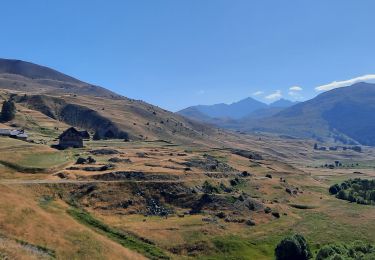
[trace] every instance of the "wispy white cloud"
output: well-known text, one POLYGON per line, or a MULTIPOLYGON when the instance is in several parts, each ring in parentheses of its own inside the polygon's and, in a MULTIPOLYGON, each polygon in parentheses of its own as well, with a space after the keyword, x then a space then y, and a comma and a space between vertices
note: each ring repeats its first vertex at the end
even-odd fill
POLYGON ((257 91, 252 94, 254 96, 258 96, 264 94, 264 92, 262 91, 257 91))
POLYGON ((281 98, 282 96, 282 94, 280 90, 276 90, 275 92, 271 94, 266 96, 265 98, 269 100, 276 100, 281 98))
POLYGON ((328 84, 319 86, 314 89, 317 91, 326 91, 331 90, 337 88, 349 86, 359 82, 370 82, 375 83, 375 74, 370 74, 362 76, 347 80, 341 81, 335 81, 328 84))
POLYGON ((293 92, 301 91, 304 89, 302 87, 298 86, 293 86, 288 89, 293 92))
POLYGON ((303 89, 302 87, 298 86, 293 86, 289 88, 289 90, 288 95, 295 100, 301 99, 302 97, 301 92, 303 89))

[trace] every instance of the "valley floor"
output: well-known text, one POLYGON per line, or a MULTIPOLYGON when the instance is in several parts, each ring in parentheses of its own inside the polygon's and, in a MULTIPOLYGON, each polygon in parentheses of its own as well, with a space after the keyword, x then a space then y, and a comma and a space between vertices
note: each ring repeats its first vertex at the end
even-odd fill
POLYGON ((314 151, 312 143, 294 140, 283 140, 260 137, 241 136, 236 139, 227 138, 222 147, 184 145, 160 141, 125 142, 118 140, 86 142, 84 148, 61 151, 55 150, 44 144, 34 144, 8 138, 0 137, 0 233, 0 259, 193 259, 274 259, 274 247, 286 235, 297 233, 303 234, 311 246, 314 253, 324 244, 336 242, 348 242, 359 240, 375 243, 375 206, 361 205, 337 199, 328 192, 329 185, 351 178, 375 179, 373 150, 367 147, 360 155, 349 151, 314 151), (337 160, 343 163, 343 167, 328 169, 320 166, 337 160), (77 160, 92 157, 96 162, 76 164, 77 160), (256 159, 243 151, 263 155, 256 159), (227 147, 241 148, 241 153, 227 147))

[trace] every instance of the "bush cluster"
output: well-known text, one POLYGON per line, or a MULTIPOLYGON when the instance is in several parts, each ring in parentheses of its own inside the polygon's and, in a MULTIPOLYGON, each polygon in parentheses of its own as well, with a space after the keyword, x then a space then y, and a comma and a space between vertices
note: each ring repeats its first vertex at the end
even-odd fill
MULTIPOLYGON (((375 260, 375 246, 361 241, 355 241, 355 242, 347 244, 338 243, 325 245, 318 250, 315 257, 316 260, 375 260)), ((276 260, 306 260, 314 258, 304 237, 301 235, 297 234, 285 238, 278 244, 275 250, 275 254, 276 260)))
POLYGON ((356 241, 351 244, 336 244, 326 245, 321 248, 317 253, 316 260, 325 260, 346 259, 352 259, 371 260, 375 259, 375 246, 365 243, 361 241, 356 241))
POLYGON ((369 205, 375 205, 375 180, 370 180, 357 178, 355 179, 350 179, 340 184, 336 184, 332 185, 329 189, 330 194, 335 195, 339 199, 346 200, 360 204, 369 205))

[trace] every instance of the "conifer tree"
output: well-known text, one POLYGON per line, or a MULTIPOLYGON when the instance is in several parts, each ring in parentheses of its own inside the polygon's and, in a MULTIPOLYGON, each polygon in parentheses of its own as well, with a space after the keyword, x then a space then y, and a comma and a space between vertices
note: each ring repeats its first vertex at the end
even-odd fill
POLYGON ((13 101, 9 100, 10 101, 5 101, 2 106, 1 115, 1 121, 6 122, 10 121, 14 119, 16 114, 16 107, 13 101))

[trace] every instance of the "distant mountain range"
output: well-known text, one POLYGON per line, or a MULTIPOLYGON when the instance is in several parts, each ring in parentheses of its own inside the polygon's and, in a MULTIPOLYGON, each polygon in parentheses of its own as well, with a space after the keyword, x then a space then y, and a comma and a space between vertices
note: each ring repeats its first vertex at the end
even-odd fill
POLYGON ((281 98, 283 99, 280 99, 270 104, 269 103, 269 107, 285 108, 288 107, 292 106, 300 102, 296 101, 292 101, 285 99, 281 98))
POLYGON ((180 111, 179 113, 194 119, 211 123, 226 128, 242 131, 252 132, 256 131, 269 132, 305 138, 312 138, 322 141, 328 141, 352 144, 361 143, 359 144, 375 146, 375 84, 365 83, 361 82, 354 85, 325 92, 310 100, 294 104, 289 101, 280 100, 268 106, 258 107, 257 108, 249 106, 250 110, 242 111, 241 117, 236 116, 225 120, 216 118, 216 119, 211 118, 204 110, 200 110, 201 106, 193 107, 180 111))
POLYGON ((281 133, 302 137, 336 141, 347 143, 353 143, 357 142, 366 145, 375 145, 375 84, 365 83, 361 82, 347 87, 334 89, 323 93, 312 99, 295 105, 285 109, 274 115, 256 120, 252 119, 240 121, 235 127, 239 129, 250 131, 261 131, 281 133))
POLYGON ((275 112, 277 112, 284 108, 294 105, 296 103, 285 99, 281 99, 269 105, 261 102, 250 97, 231 104, 223 104, 225 103, 210 105, 204 105, 192 106, 177 112, 184 116, 188 117, 192 119, 209 121, 216 120, 236 120, 247 117, 251 116, 255 112, 267 115, 271 115, 275 112))

